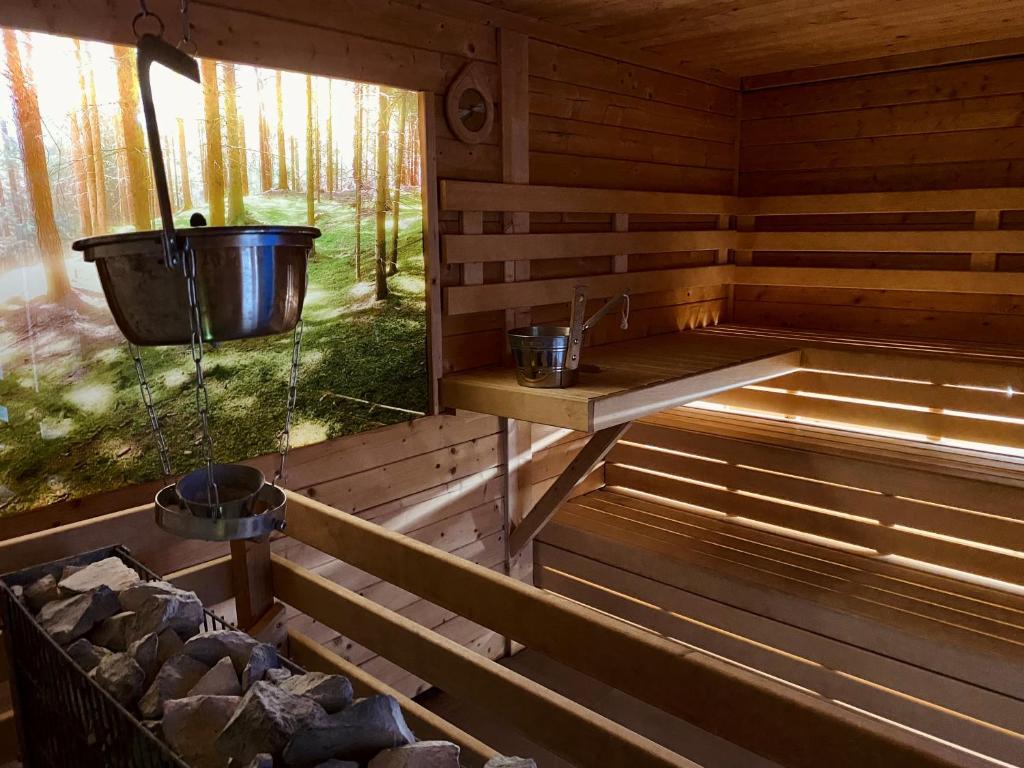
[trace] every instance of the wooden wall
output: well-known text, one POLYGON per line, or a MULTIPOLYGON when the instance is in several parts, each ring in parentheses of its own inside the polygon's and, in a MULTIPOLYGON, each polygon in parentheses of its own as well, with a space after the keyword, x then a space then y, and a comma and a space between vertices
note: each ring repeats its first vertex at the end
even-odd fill
MULTIPOLYGON (((731 194, 735 187, 738 93, 729 88, 532 39, 528 49, 528 174, 513 180, 503 176, 501 126, 496 123, 492 141, 469 150, 453 141, 439 141, 438 177, 595 188, 731 194), (452 164, 444 152, 474 153, 478 162, 466 173, 466 162, 452 164)), ((468 212, 464 207, 441 209, 441 234, 570 233, 716 228, 716 216, 646 215, 635 211, 579 213, 567 206, 566 211, 531 211, 515 224, 481 198, 480 211, 468 212)), ((644 271, 714 263, 714 252, 646 253, 617 264, 611 255, 600 258, 557 258, 530 262, 525 271, 517 264, 514 280, 538 283, 534 306, 514 313, 518 323, 566 320, 572 289, 548 281, 644 271)), ((503 355, 508 315, 504 308, 459 315, 444 307, 444 373, 497 363, 503 355)), ((442 252, 442 284, 443 288, 503 282, 507 263, 447 264, 442 252)), ((666 288, 634 297, 635 310, 658 308, 664 317, 671 307, 724 298, 723 288, 709 288, 696 297, 688 292, 678 295, 666 288)), ((676 329, 664 324, 638 324, 634 336, 676 329)), ((606 324, 597 343, 618 341, 614 323, 606 324)), ((703 308, 704 323, 720 315, 703 308)))
MULTIPOLYGON (((1021 186, 1024 179, 1024 55, 998 60, 955 64, 768 87, 743 93, 739 187, 743 195, 807 195, 831 193, 962 189, 1021 186)), ((735 320, 746 323, 972 341, 1014 341, 1024 329, 1020 295, 979 295, 959 292, 953 275, 944 293, 738 285, 735 289, 735 320)), ((757 230, 852 231, 1021 229, 1024 218, 1020 211, 969 211, 938 213, 901 213, 837 216, 793 216, 756 220, 757 230)), ((826 266, 871 269, 958 269, 1021 271, 1021 257, 1012 254, 930 253, 846 253, 806 252, 754 252, 750 264, 768 266, 826 266)))
MULTIPOLYGON (((295 0, 283 6, 262 0, 192 0, 191 17, 199 54, 251 64, 385 84, 422 91, 429 179, 530 181, 639 189, 732 193, 735 181, 737 91, 675 73, 649 57, 611 52, 594 43, 461 0, 334 4, 327 10, 316 0, 295 0), (487 141, 471 146, 454 138, 443 117, 443 95, 450 80, 470 62, 479 69, 497 101, 500 118, 487 141), (526 132, 516 137, 502 134, 511 119, 526 132), (508 32, 504 57, 499 27, 508 32), (520 46, 518 67, 509 52, 520 46)), ((435 416, 298 450, 290 463, 289 486, 327 503, 494 568, 505 568, 506 430, 493 416, 435 416)), ((460 266, 437 273, 435 221, 426 219, 433 364, 438 373, 492 362, 502 357, 506 316, 503 312, 444 318, 442 339, 440 286, 462 282, 460 266)), ((273 548, 322 574, 488 655, 504 652, 504 638, 284 537, 273 548)), ((0 25, 119 43, 131 43, 130 21, 138 8, 132 0, 14 0, 0 4, 0 25)), ((514 492, 526 510, 582 445, 581 436, 521 425, 522 470, 514 492)), ((35 520, 7 521, 7 537, 77 520, 91 536, 103 538, 101 517, 150 497, 149 486, 54 507, 35 520)), ((419 690, 422 682, 298 614, 288 621, 408 694, 419 690)), ((176 551, 140 511, 119 520, 116 535, 131 538, 143 558, 156 558, 165 572, 176 560, 176 551)), ((614 218, 606 214, 595 222, 563 216, 535 217, 524 226, 542 231, 569 231, 583 227, 612 228, 614 218)), ((537 275, 548 278, 591 274, 593 266, 569 259, 547 264, 537 275)), ((523 214, 492 212, 481 221, 484 232, 523 224, 523 214)), ((183 566, 224 554, 224 547, 195 548, 182 541, 183 566)), ((635 270, 694 261, 690 254, 668 254, 637 261, 635 270)), ((177 2, 150 0, 171 31, 178 29, 177 2)), ((16 548, 27 557, 39 555, 48 545, 31 535, 16 548)), ((441 217, 447 232, 460 225, 458 215, 441 217)), ((74 552, 76 536, 61 536, 59 545, 74 552)), ((485 281, 504 279, 500 270, 483 274, 485 281)), ((584 485, 587 490, 602 480, 599 471, 584 485)), ((513 570, 529 579, 528 562, 513 570)), ((436 189, 428 186, 425 197, 436 203, 436 189)), ((652 227, 641 218, 630 226, 652 227)))

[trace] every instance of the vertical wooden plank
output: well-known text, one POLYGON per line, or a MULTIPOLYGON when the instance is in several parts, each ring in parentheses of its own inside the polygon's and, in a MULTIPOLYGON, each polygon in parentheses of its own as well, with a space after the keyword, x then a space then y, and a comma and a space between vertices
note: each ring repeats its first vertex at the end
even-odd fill
MULTIPOLYGON (((731 227, 731 216, 728 214, 722 214, 717 217, 716 229, 721 230, 729 230, 731 227)), ((726 264, 729 260, 729 248, 719 248, 716 253, 716 264, 726 264)))
MULTIPOLYGON (((501 27, 498 31, 502 148, 502 179, 504 183, 529 184, 529 139, 528 36, 501 27)), ((529 233, 529 212, 514 211, 503 213, 503 231, 507 233, 529 233)), ((529 261, 505 262, 505 282, 530 280, 529 261)), ((517 308, 506 311, 506 327, 515 327, 530 324, 529 309, 517 308)))
POLYGON ((421 190, 426 289, 429 395, 430 402, 428 412, 432 414, 439 413, 438 381, 443 372, 441 277, 438 209, 439 211, 438 185, 436 165, 437 142, 436 137, 436 115, 433 94, 422 92, 418 94, 421 176, 421 190))
MULTIPOLYGON (((461 211, 460 216, 460 227, 462 234, 473 235, 483 233, 483 211, 461 211)), ((478 285, 483 283, 483 262, 462 264, 462 284, 467 285, 478 285)))
MULTIPOLYGON (((974 215, 974 230, 999 230, 1001 221, 1001 210, 977 210, 974 215)), ((970 258, 970 269, 978 271, 995 271, 997 262, 997 253, 971 253, 970 258)))
MULTIPOLYGON (((612 220, 612 229, 616 232, 627 232, 629 228, 629 213, 614 213, 612 220)), ((628 254, 618 254, 613 257, 613 271, 617 273, 623 273, 628 272, 628 254)))
MULTIPOLYGON (((529 184, 529 38, 521 33, 502 28, 498 31, 502 148, 502 179, 504 183, 529 184)), ((530 499, 527 468, 532 458, 532 427, 529 423, 509 419, 505 421, 506 486, 506 519, 510 523, 505 532, 507 574, 532 581, 532 552, 513 559, 507 547, 510 529, 527 514, 530 499)), ((503 213, 503 232, 524 234, 530 231, 530 213, 522 211, 512 211, 503 213)), ((505 262, 505 282, 530 280, 529 261, 505 262)), ((506 311, 505 323, 508 328, 531 324, 529 308, 516 308, 506 311)), ((513 651, 507 641, 506 652, 513 651)))
POLYGON ((273 606, 273 588, 271 574, 269 540, 259 542, 240 540, 230 542, 232 582, 234 589, 238 626, 247 630, 255 625, 273 606))

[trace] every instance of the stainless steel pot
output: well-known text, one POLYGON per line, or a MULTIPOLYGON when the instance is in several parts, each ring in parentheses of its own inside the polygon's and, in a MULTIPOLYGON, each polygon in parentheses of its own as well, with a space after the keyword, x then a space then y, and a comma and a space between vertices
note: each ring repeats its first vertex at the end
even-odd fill
POLYGON ((182 344, 191 341, 190 314, 183 257, 190 251, 195 254, 196 295, 203 341, 220 341, 276 334, 294 329, 301 313, 306 287, 306 262, 320 231, 314 227, 254 226, 175 229, 150 81, 151 64, 158 63, 198 83, 200 79, 197 60, 158 37, 143 35, 137 43, 137 62, 140 91, 160 213, 162 230, 102 236, 74 242, 73 248, 85 253, 86 260, 97 264, 104 293, 119 328, 131 342, 143 346, 182 344))
MULTIPOLYGON (((176 229, 177 248, 194 250, 202 336, 204 341, 222 341, 278 334, 293 329, 301 315, 306 291, 307 259, 320 230, 310 227, 251 226, 176 229)), ((142 346, 187 344, 191 338, 185 278, 182 268, 167 267, 162 230, 86 238, 73 243, 73 248, 84 253, 85 260, 96 264, 107 303, 119 329, 130 342, 142 346)))

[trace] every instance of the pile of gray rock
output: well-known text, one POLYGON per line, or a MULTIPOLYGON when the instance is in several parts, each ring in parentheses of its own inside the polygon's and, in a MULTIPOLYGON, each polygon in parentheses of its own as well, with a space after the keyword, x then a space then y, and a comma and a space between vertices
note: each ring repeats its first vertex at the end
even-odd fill
MULTIPOLYGON (((202 631, 203 607, 197 596, 163 581, 146 581, 116 556, 82 567, 66 567, 61 574, 46 575, 20 591, 21 600, 35 613, 38 622, 91 678, 194 768, 459 768, 459 746, 445 741, 417 741, 405 721, 397 699, 383 694, 354 701, 351 682, 344 676, 317 672, 294 674, 279 660, 276 648, 237 630, 202 631)), ((532 760, 502 757, 491 759, 486 768, 537 768, 532 760)))

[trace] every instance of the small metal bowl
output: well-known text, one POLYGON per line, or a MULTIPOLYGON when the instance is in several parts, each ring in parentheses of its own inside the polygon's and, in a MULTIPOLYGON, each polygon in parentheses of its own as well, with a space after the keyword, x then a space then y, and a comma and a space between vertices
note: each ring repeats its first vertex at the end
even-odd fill
POLYGON ((180 478, 174 487, 181 504, 195 516, 207 518, 236 518, 248 516, 253 513, 257 495, 266 483, 263 473, 255 467, 237 464, 214 464, 209 473, 205 467, 197 469, 180 478), (212 502, 209 492, 209 477, 211 473, 217 488, 217 503, 212 502))
MULTIPOLYGON (((197 292, 204 341, 222 341, 279 334, 293 329, 301 315, 306 289, 307 258, 320 231, 314 227, 249 226, 241 227, 204 227, 176 230, 176 240, 195 251, 197 292)), ((161 231, 145 231, 76 240, 72 247, 84 253, 85 260, 96 264, 104 294, 117 326, 128 340, 142 347, 187 344, 191 338, 185 277, 181 267, 166 267, 161 231)))

